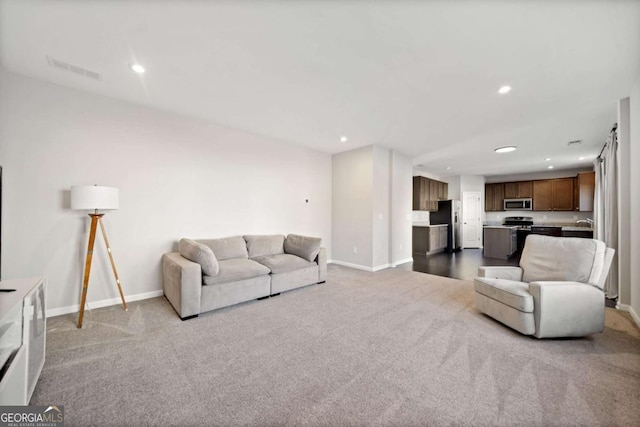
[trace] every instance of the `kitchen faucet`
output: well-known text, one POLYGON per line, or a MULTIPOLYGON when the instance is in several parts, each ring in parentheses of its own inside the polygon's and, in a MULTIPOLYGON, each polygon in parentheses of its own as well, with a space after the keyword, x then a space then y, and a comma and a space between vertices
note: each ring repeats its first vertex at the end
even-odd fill
POLYGON ((587 223, 589 225, 593 225, 594 221, 592 219, 588 218, 582 220, 578 220, 577 219, 576 224, 587 223))

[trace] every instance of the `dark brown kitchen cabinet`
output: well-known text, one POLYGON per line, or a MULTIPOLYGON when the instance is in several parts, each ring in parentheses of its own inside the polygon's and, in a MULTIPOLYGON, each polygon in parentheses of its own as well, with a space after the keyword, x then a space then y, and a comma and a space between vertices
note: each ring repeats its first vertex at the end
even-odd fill
POLYGON ((504 199, 521 198, 532 198, 532 181, 520 181, 518 182, 512 182, 504 183, 504 199))
POLYGON ((429 186, 428 179, 420 176, 413 176, 413 211, 424 211, 428 210, 429 190, 429 186))
POLYGON ((413 176, 413 210, 430 211, 438 211, 438 200, 446 200, 448 197, 448 184, 421 176, 413 176))
POLYGON ((485 211, 503 211, 504 209, 505 187, 505 183, 493 183, 491 184, 485 184, 485 211))
POLYGON ((438 182, 434 180, 429 180, 430 193, 429 202, 429 211, 437 211, 438 209, 438 182))
POLYGON ((574 210, 574 197, 573 178, 557 178, 559 179, 539 180, 533 181, 533 210, 538 211, 569 211, 574 210))
POLYGON ((581 172, 574 180, 574 207, 576 211, 593 211, 595 183, 595 172, 581 172))
POLYGON ((444 182, 437 181, 438 189, 438 200, 447 200, 448 198, 448 184, 444 182))
POLYGON ((533 210, 538 211, 551 211, 553 207, 552 186, 552 180, 537 180, 533 182, 533 210))
POLYGON ((574 211, 574 201, 573 178, 559 178, 552 180, 552 207, 554 211, 574 211))

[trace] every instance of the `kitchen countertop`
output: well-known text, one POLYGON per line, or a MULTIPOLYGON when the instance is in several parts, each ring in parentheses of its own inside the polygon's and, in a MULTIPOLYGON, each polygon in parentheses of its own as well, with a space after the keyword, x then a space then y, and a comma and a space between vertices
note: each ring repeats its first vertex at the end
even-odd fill
POLYGON ((413 225, 415 227, 446 227, 449 225, 445 224, 431 224, 424 222, 414 222, 413 225))
POLYGON ((562 230, 565 231, 581 231, 592 232, 594 231, 593 228, 589 227, 579 226, 562 226, 562 230))
POLYGON ((490 229, 516 229, 519 227, 517 226, 499 225, 484 225, 483 228, 490 229))

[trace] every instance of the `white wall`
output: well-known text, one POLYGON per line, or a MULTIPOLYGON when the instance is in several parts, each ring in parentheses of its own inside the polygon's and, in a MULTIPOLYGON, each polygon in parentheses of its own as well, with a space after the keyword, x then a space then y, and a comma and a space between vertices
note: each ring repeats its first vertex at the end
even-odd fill
POLYGON ((390 150, 375 146, 373 148, 373 168, 372 215, 373 231, 372 241, 373 243, 372 264, 375 268, 390 267, 390 242, 391 236, 390 231, 391 191, 391 155, 390 150))
MULTIPOLYGON (((448 198, 454 200, 461 200, 462 196, 461 185, 461 175, 456 175, 458 176, 453 176, 444 178, 443 181, 448 182, 448 198)), ((484 193, 484 186, 482 190, 484 193)))
MULTIPOLYGON (((584 167, 586 168, 581 168, 561 170, 550 170, 550 171, 521 174, 500 175, 494 176, 486 176, 484 180, 488 183, 503 182, 521 181, 543 179, 550 179, 566 177, 575 177, 580 172, 584 172, 593 171, 593 167, 584 167)), ((602 143, 604 146, 604 139, 602 143)))
MULTIPOLYGON (((160 260, 162 253, 172 250, 181 237, 203 238, 255 233, 296 233, 320 236, 327 248, 331 248, 331 157, 326 154, 198 120, 66 88, 9 73, 0 68, 0 165, 4 166, 2 255, 3 277, 46 276, 49 282, 48 305, 50 309, 77 305, 79 301, 89 221, 86 213, 69 210, 69 186, 97 184, 120 188, 120 209, 106 214, 104 221, 125 294, 130 296, 162 290, 160 260)), ((88 296, 89 302, 118 297, 101 235, 96 244, 88 296)))
POLYGON ((391 255, 390 259, 393 266, 406 262, 412 261, 412 194, 413 196, 412 168, 411 159, 396 151, 391 151, 391 158, 391 255))
POLYGON ((618 281, 619 283, 618 304, 630 305, 630 253, 631 243, 628 231, 631 223, 630 210, 630 174, 631 165, 630 160, 630 122, 629 110, 630 104, 630 98, 624 98, 619 101, 618 106, 618 153, 617 157, 618 163, 618 248, 617 257, 613 259, 618 261, 618 281))
POLYGON ((637 165, 630 170, 630 179, 629 192, 626 196, 630 201, 630 218, 634 219, 630 224, 630 229, 625 231, 629 232, 630 236, 630 258, 632 261, 630 264, 630 296, 632 313, 637 323, 640 325, 640 264, 638 261, 640 258, 640 223, 637 218, 640 218, 640 183, 640 168, 636 167, 640 164, 640 75, 631 93, 630 100, 630 164, 637 165))
POLYGON ((364 267, 372 267, 373 251, 373 146, 368 146, 332 155, 332 260, 340 263, 364 267))
POLYGON ((339 264, 374 271, 411 260, 411 218, 412 184, 411 164, 409 159, 401 154, 379 146, 369 146, 332 155, 332 226, 333 234, 332 261, 339 264))

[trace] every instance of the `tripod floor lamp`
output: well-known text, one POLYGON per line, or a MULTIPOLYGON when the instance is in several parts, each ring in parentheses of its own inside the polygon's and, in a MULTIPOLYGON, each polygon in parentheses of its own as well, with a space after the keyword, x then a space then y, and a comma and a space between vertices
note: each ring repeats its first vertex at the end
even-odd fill
POLYGON ((117 188, 93 185, 95 186, 71 186, 71 209, 78 210, 91 210, 95 212, 88 214, 91 218, 91 224, 85 266, 82 293, 79 316, 78 320, 77 327, 81 329, 82 325, 88 287, 97 226, 99 224, 101 229, 120 296, 125 310, 127 310, 126 302, 123 294, 115 264, 102 220, 104 213, 99 213, 98 210, 115 210, 119 208, 119 192, 117 188))

